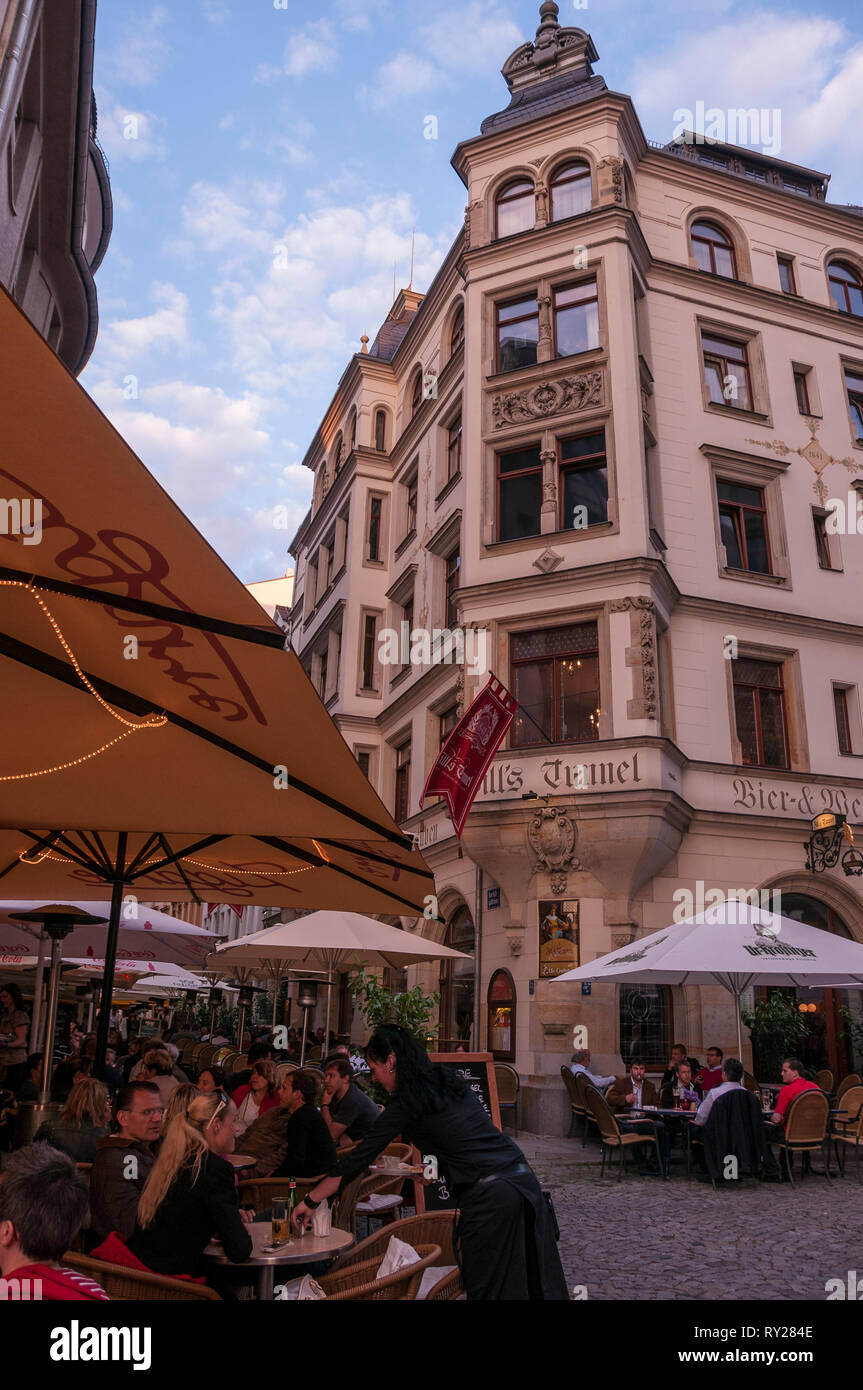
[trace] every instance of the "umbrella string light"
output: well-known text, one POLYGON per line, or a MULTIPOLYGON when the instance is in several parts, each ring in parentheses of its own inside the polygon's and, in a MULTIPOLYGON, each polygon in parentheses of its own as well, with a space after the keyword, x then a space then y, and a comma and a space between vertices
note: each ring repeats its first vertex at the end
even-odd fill
MULTIPOLYGON (((218 865, 210 864, 188 856, 181 856, 183 862, 217 872, 232 874, 236 876, 285 877, 320 868, 320 865, 304 865, 288 871, 257 871, 224 864, 218 865)), ((55 854, 46 850, 39 854, 39 858, 24 858, 33 851, 25 851, 19 857, 22 862, 30 864, 41 863, 44 859, 67 864, 74 862, 62 855, 55 854)), ((163 862, 156 857, 141 864, 141 872, 155 864, 163 862)))
POLYGON ((152 714, 139 722, 125 718, 102 697, 88 679, 53 615, 40 595, 32 585, 22 581, 0 580, 0 587, 14 587, 24 589, 35 601, 52 628, 55 635, 84 687, 103 708, 115 719, 126 726, 126 731, 89 753, 63 763, 35 771, 0 776, 0 782, 27 780, 67 770, 91 760, 139 730, 164 727, 168 722, 167 716, 152 714))

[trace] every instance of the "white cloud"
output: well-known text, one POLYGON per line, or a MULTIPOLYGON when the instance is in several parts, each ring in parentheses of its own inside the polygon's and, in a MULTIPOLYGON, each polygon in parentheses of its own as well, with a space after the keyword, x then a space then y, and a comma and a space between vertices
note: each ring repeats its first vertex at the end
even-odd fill
POLYGON ((289 40, 285 52, 283 70, 289 76, 305 76, 311 72, 320 71, 328 72, 333 70, 337 63, 339 55, 335 43, 335 33, 332 25, 326 18, 311 23, 289 40))
POLYGON ((389 10, 388 0, 336 0, 336 11, 342 28, 349 32, 359 32, 371 30, 373 18, 377 19, 389 10))
POLYGON ((196 258, 201 251, 229 257, 232 262, 240 263, 250 257, 257 260, 271 256, 276 234, 281 224, 278 210, 285 193, 280 184, 239 179, 227 189, 200 179, 191 186, 181 209, 182 236, 168 241, 165 248, 169 253, 196 258))
POLYGON ((205 18, 211 23, 215 25, 220 25, 226 21, 230 16, 230 8, 226 0, 202 0, 201 8, 205 18))
POLYGON ((442 79, 442 73, 434 64, 406 50, 401 50, 378 70, 372 86, 362 85, 360 95, 368 99, 374 108, 382 109, 406 98, 426 92, 438 87, 442 79))
POLYGON ((113 80, 138 88, 151 85, 157 81, 173 56, 173 50, 161 35, 169 19, 168 9, 164 5, 156 4, 146 13, 134 12, 124 27, 122 35, 113 48, 101 55, 100 63, 113 80))
POLYGON ((135 163, 150 159, 163 160, 166 152, 165 143, 161 131, 165 122, 151 111, 135 109, 116 103, 104 89, 97 89, 98 109, 98 139, 112 163, 130 162, 135 163))
POLYGON ((218 130, 228 130, 233 128, 237 125, 239 118, 239 113, 235 111, 227 113, 218 121, 218 130))
POLYGON ((183 380, 164 381, 142 389, 139 401, 126 401, 121 385, 104 374, 89 388, 96 402, 170 495, 238 574, 246 580, 285 572, 287 545, 307 509, 312 477, 298 462, 286 464, 267 423, 267 404, 253 393, 233 397, 221 390, 183 380), (290 529, 275 529, 275 509, 280 505, 286 509, 290 529))
POLYGON ((150 299, 157 306, 151 314, 135 318, 119 319, 101 326, 99 339, 101 360, 114 364, 117 370, 127 369, 132 370, 151 352, 175 352, 183 356, 191 349, 189 314, 189 301, 186 295, 171 284, 156 282, 152 287, 150 299))
POLYGON ((411 96, 431 91, 438 87, 451 88, 467 75, 487 76, 492 64, 503 59, 525 39, 521 29, 490 0, 471 0, 466 5, 435 11, 433 20, 419 29, 414 49, 402 49, 379 68, 372 83, 361 85, 359 96, 377 109, 382 109, 411 96))

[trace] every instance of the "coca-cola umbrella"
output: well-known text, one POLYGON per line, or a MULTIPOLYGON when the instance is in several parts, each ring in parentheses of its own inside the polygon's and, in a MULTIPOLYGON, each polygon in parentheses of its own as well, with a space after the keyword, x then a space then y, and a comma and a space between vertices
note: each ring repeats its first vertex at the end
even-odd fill
POLYGON ((730 898, 691 917, 650 934, 574 970, 558 975, 553 983, 587 981, 619 984, 720 985, 732 994, 735 1005, 738 1045, 741 1061, 743 1049, 741 1010, 741 995, 751 986, 791 986, 803 988, 863 989, 863 945, 787 917, 730 898))
MULTIPOLYGON (((124 892, 151 898, 420 914, 434 878, 364 776, 293 652, 284 650, 284 635, 188 521, 4 292, 0 292, 0 417, 4 421, 0 489, 18 508, 21 524, 0 535, 0 883, 9 895, 60 901, 111 894, 105 957, 111 974, 124 892)), ((109 1015, 102 1003, 96 1068, 104 1058, 109 1015)))

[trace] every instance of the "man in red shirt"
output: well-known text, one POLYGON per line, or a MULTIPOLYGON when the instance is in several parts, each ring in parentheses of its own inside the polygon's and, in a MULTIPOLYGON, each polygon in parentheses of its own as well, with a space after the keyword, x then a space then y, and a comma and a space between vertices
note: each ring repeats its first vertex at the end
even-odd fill
POLYGON ((18 1150, 8 1159, 0 1183, 0 1301, 107 1301, 108 1295, 100 1285, 73 1269, 61 1267, 60 1260, 87 1218, 89 1202, 87 1186, 71 1158, 43 1142, 18 1150))
MULTIPOLYGON (((780 1137, 785 1123, 788 1109, 793 1099, 803 1091, 820 1089, 813 1082, 806 1080, 802 1074, 804 1069, 802 1061, 793 1055, 783 1060, 781 1072, 783 1085, 778 1097, 775 1110, 770 1121, 765 1122, 765 1136, 768 1143, 780 1137)), ((771 1157, 765 1166, 764 1176, 773 1181, 781 1181, 779 1168, 771 1149, 771 1157)))
POLYGON ((709 1047, 706 1054, 706 1065, 699 1070, 695 1078, 699 1085, 704 1097, 713 1087, 723 1084, 725 1079, 722 1072, 723 1050, 717 1047, 709 1047))

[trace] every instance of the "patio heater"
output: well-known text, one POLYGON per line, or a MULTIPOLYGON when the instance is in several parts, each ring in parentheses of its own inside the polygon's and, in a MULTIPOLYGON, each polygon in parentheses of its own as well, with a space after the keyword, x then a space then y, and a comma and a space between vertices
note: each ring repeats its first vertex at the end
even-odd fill
POLYGON ((242 1051, 242 1047, 246 1015, 247 1011, 253 1000, 254 990, 252 984, 242 984, 239 989, 238 1000, 238 1028, 236 1044, 238 1051, 242 1051))
POLYGON ((102 924, 108 919, 94 916, 68 905, 50 905, 33 910, 10 914, 10 920, 39 924, 51 941, 51 956, 46 1024, 38 1103, 21 1105, 15 1140, 19 1146, 28 1142, 43 1120, 60 1110, 60 1105, 50 1105, 51 1078, 62 960, 62 942, 75 926, 102 924))
POLYGON ((298 982, 298 990, 297 1001, 298 1005, 303 1011, 303 1026, 301 1048, 300 1066, 304 1066, 307 1043, 308 1026, 310 1011, 314 1009, 317 1003, 318 989, 317 981, 305 979, 298 982))

